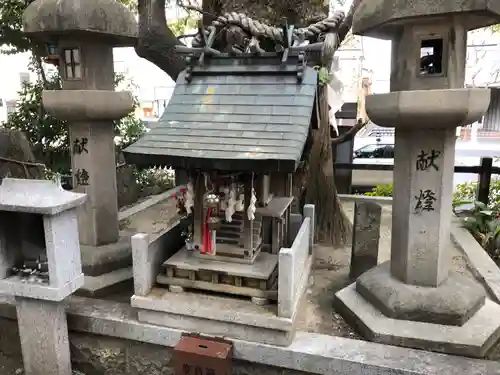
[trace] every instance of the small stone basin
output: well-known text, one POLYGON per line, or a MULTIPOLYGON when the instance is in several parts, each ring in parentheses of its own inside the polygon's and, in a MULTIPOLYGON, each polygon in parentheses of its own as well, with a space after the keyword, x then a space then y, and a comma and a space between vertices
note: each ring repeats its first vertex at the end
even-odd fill
POLYGON ((406 129, 428 128, 433 129, 452 128, 470 124, 480 119, 487 110, 490 102, 491 95, 489 89, 482 89, 473 88, 467 89, 421 90, 411 91, 404 91, 370 95, 366 99, 366 111, 370 120, 379 126, 406 129))
POLYGON ((74 121, 84 121, 93 120, 97 121, 110 120, 117 120, 122 118, 129 114, 134 108, 134 101, 132 93, 123 91, 89 90, 62 90, 48 91, 42 92, 42 99, 45 110, 53 116, 61 120, 74 121))

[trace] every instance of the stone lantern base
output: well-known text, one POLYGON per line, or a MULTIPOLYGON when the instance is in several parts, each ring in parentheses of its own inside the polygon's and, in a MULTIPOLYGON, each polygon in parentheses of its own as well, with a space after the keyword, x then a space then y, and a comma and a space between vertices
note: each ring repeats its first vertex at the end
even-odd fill
POLYGON ((357 281, 337 293, 334 304, 338 311, 367 338, 375 342, 474 357, 483 357, 500 336, 500 306, 485 297, 484 289, 475 281, 467 277, 459 275, 452 275, 437 287, 422 287, 405 284, 391 276, 389 263, 385 263, 361 275, 357 281))

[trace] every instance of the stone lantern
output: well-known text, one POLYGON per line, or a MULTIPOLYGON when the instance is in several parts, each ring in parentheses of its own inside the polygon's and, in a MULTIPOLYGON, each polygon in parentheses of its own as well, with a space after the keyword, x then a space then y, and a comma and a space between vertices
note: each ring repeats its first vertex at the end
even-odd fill
MULTIPOLYGON (((33 39, 46 46, 48 60, 58 66, 62 81, 62 91, 43 91, 43 104, 48 113, 59 119, 69 121, 71 161, 74 191, 88 194, 89 199, 79 214, 79 230, 82 252, 95 252, 83 257, 85 275, 98 276, 89 264, 84 264, 87 259, 99 259, 99 252, 111 259, 118 250, 108 248, 120 243, 129 247, 129 241, 119 241, 116 165, 113 122, 122 118, 133 110, 134 102, 131 92, 115 92, 114 80, 113 47, 133 46, 136 42, 137 24, 135 17, 123 4, 114 0, 35 0, 24 12, 24 32, 33 39)), ((123 266, 123 254, 120 260, 123 266)))
POLYGON ((361 275, 355 283, 337 293, 336 305, 346 318, 352 318, 367 337, 378 342, 481 357, 500 334, 500 306, 486 298, 483 288, 469 277, 450 272, 451 259, 447 251, 452 245, 450 239, 456 127, 472 123, 480 119, 489 106, 491 91, 484 89, 465 89, 464 84, 468 30, 500 23, 500 2, 450 1, 437 2, 433 0, 412 1, 396 0, 371 0, 363 3, 355 14, 353 29, 355 34, 390 39, 392 43, 391 93, 373 95, 366 97, 366 111, 371 120, 378 125, 395 128, 394 185, 391 260, 361 275))

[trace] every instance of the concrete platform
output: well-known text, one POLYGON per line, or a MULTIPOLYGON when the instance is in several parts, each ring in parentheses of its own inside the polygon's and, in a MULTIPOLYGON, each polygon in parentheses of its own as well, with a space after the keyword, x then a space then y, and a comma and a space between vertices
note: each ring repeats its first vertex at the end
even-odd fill
POLYGON ((198 271, 200 270, 218 272, 223 272, 233 276, 245 277, 258 279, 267 280, 275 269, 278 263, 278 254, 263 253, 257 258, 253 264, 249 264, 217 261, 213 259, 196 257, 184 248, 163 263, 163 267, 173 267, 187 270, 198 271))
POLYGON ((337 310, 367 338, 372 341, 379 343, 429 350, 450 354, 482 358, 500 336, 500 306, 488 299, 482 307, 466 322, 461 326, 454 326, 395 319, 387 317, 361 296, 356 290, 356 282, 336 293, 334 304, 337 310))
POLYGON ((237 245, 233 245, 217 243, 216 249, 220 251, 215 254, 204 254, 198 251, 193 251, 193 256, 201 259, 205 259, 210 261, 214 261, 234 263, 249 264, 253 264, 261 252, 261 243, 255 248, 252 256, 247 258, 242 258, 235 256, 227 256, 230 254, 240 255, 241 249, 237 245), (227 255, 220 255, 223 254, 229 254, 227 255))
POLYGON ((98 297, 122 291, 126 287, 133 284, 133 270, 131 266, 127 268, 123 268, 98 276, 84 276, 84 284, 77 292, 78 295, 86 297, 98 297))
POLYGON ((259 299, 259 303, 264 299, 277 300, 278 294, 277 288, 278 254, 261 253, 253 264, 249 264, 219 261, 208 258, 200 258, 183 248, 162 264, 163 271, 156 278, 157 283, 164 285, 222 293, 259 299))
MULTIPOLYGON (((274 375, 282 375, 286 373, 329 375, 397 375, 491 375, 500 374, 500 362, 488 361, 454 356, 363 341, 308 332, 297 332, 292 344, 286 347, 269 345, 243 340, 233 340, 233 350, 235 373, 255 373, 274 375), (248 364, 247 371, 240 371, 238 361, 248 364)), ((141 363, 151 371, 141 371, 140 375, 172 371, 171 366, 172 349, 179 341, 182 331, 178 329, 148 324, 138 321, 134 309, 127 303, 98 300, 73 296, 69 298, 67 311, 70 336, 73 345, 79 347, 78 337, 88 344, 84 349, 100 366, 105 365, 111 374, 122 357, 134 364, 141 363), (78 335, 70 334, 77 331, 78 335)), ((0 347, 3 343, 11 349, 15 341, 19 339, 16 330, 10 336, 7 330, 10 320, 16 320, 16 313, 13 301, 0 297, 0 339, 0 347)))
POLYGON ((97 297, 110 292, 115 292, 120 290, 133 279, 132 264, 131 233, 125 232, 121 232, 120 237, 118 242, 96 247, 80 245, 80 249, 82 258, 82 268, 85 275, 84 285, 75 293, 78 295, 89 297, 97 297))
POLYGON ((87 276, 99 276, 123 268, 127 268, 132 266, 132 261, 131 238, 135 233, 121 232, 118 242, 97 247, 82 245, 80 245, 83 273, 87 276))
POLYGON ((356 281, 356 291, 366 300, 386 316, 395 319, 417 321, 446 325, 461 326, 471 318, 485 304, 485 292, 481 285, 471 278, 466 276, 453 273, 437 287, 424 287, 407 284, 391 276, 390 264, 387 262, 362 274, 356 281))
POLYGON ((162 326, 171 327, 187 331, 202 332, 206 334, 263 343, 271 345, 287 346, 292 342, 294 335, 294 319, 281 318, 277 316, 277 305, 271 305, 258 306, 249 301, 209 295, 198 293, 174 293, 156 287, 148 296, 132 296, 130 305, 138 309, 138 320, 142 322, 162 326))

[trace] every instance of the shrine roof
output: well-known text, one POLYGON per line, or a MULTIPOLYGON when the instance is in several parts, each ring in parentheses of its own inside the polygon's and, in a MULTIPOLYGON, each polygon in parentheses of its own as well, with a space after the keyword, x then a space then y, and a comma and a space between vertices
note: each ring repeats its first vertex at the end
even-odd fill
POLYGON ((138 165, 168 165, 174 168, 255 171, 274 171, 293 172, 300 161, 311 123, 317 85, 317 73, 313 68, 305 67, 302 82, 297 79, 297 58, 289 57, 289 63, 281 64, 281 59, 269 58, 224 59, 211 57, 207 64, 193 68, 192 81, 186 81, 187 71, 182 72, 178 78, 173 94, 163 114, 155 127, 124 151, 126 161, 138 165))

